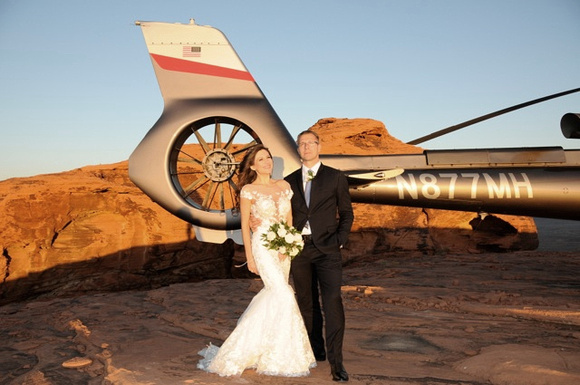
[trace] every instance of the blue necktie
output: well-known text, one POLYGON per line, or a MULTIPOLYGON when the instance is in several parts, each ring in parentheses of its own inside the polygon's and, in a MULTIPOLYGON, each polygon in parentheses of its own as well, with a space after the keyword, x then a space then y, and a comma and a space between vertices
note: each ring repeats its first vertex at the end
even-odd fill
POLYGON ((305 197, 307 206, 309 206, 310 201, 311 187, 312 182, 311 181, 314 176, 313 172, 312 170, 308 170, 307 173, 307 180, 305 186, 305 197))

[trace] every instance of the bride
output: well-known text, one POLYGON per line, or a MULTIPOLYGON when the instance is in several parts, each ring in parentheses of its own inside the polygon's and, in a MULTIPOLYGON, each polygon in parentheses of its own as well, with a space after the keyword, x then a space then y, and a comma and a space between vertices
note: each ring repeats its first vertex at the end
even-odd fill
POLYGON ((240 204, 242 233, 248 268, 252 273, 259 274, 265 286, 253 299, 238 321, 237 326, 220 347, 211 344, 198 353, 204 357, 198 364, 198 368, 224 376, 241 375, 244 370, 251 368, 261 374, 293 377, 309 375, 309 369, 315 367, 316 363, 304 324, 297 305, 292 287, 288 283, 290 264, 290 257, 268 249, 262 243, 262 234, 266 233, 272 223, 283 221, 291 225, 292 219, 290 200, 293 193, 288 183, 283 180, 274 180, 270 178, 273 167, 272 157, 268 149, 262 145, 256 145, 246 155, 240 164, 240 204), (255 232, 251 233, 249 219, 251 215, 258 218, 261 222, 255 232))

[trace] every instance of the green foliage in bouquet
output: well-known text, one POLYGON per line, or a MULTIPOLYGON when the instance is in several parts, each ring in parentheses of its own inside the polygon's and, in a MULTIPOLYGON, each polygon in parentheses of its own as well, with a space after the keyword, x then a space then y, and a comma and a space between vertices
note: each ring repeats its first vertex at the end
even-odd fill
POLYGON ((285 221, 273 223, 266 233, 262 234, 263 243, 266 248, 277 251, 281 254, 289 256, 292 259, 302 251, 304 244, 301 234, 297 229, 289 225, 285 221))

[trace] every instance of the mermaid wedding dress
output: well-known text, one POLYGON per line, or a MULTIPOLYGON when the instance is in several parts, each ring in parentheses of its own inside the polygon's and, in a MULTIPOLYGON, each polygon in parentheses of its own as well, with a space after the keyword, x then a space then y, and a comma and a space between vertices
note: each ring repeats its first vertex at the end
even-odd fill
POLYGON ((246 369, 253 368, 260 374, 291 377, 306 376, 316 364, 302 317, 296 302, 293 289, 288 283, 290 267, 290 257, 280 261, 276 251, 269 250, 263 245, 261 236, 267 231, 271 224, 285 219, 288 212, 291 208, 290 203, 293 190, 287 189, 268 194, 257 191, 254 186, 247 185, 242 188, 241 197, 252 200, 251 209, 252 215, 261 219, 261 224, 252 235, 252 253, 264 287, 253 299, 238 321, 237 326, 220 347, 211 344, 198 353, 205 358, 199 361, 197 368, 224 376, 239 376, 246 369))

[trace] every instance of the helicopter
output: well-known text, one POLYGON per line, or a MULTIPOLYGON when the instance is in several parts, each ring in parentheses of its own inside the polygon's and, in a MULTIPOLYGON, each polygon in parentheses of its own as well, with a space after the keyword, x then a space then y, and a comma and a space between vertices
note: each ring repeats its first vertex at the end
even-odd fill
MULTIPOLYGON (((263 144, 270 149, 274 160, 273 178, 281 179, 301 166, 294 140, 225 35, 214 27, 198 25, 192 18, 188 24, 138 21, 144 37, 164 102, 163 113, 129 157, 129 178, 150 198, 169 212, 192 225, 198 239, 204 242, 221 243, 230 238, 241 245, 240 216, 236 204, 237 180, 239 163, 247 151, 257 144, 263 144)), ((566 150, 561 147, 524 147, 520 148, 499 148, 428 150, 415 154, 356 155, 320 155, 322 163, 343 171, 347 178, 353 203, 365 203, 565 219, 580 220, 580 150, 566 150)), ((548 100, 580 91, 576 88, 510 107, 433 133, 409 142, 417 144, 496 116, 548 100)), ((580 113, 567 113, 560 119, 563 136, 572 139, 580 139, 580 113)))

